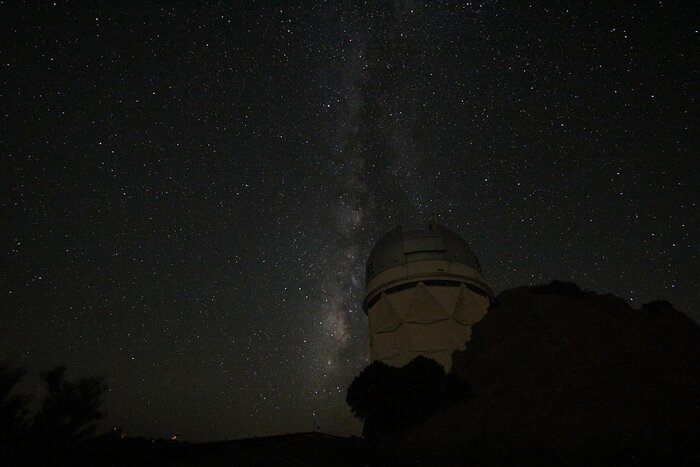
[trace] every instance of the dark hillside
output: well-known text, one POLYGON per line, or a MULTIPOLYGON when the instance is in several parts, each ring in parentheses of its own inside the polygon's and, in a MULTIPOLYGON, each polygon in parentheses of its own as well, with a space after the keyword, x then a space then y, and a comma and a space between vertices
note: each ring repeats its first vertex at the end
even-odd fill
POLYGON ((685 464, 698 455, 700 447, 700 326, 665 301, 653 302, 635 310, 619 297, 582 291, 574 284, 555 282, 546 286, 518 288, 502 292, 486 317, 473 327, 473 335, 464 352, 455 352, 452 373, 471 384, 473 396, 407 431, 392 451, 420 457, 471 460, 487 463, 530 463, 558 461, 577 464, 606 461, 685 464))

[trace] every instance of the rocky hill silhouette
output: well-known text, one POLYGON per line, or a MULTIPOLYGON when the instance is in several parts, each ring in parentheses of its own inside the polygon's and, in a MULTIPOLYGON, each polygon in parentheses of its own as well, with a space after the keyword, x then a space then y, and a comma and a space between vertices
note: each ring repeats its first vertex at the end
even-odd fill
POLYGON ((491 465, 620 463, 684 465, 700 465, 700 405, 700 326, 666 301, 651 302, 640 309, 631 308, 622 298, 581 290, 576 284, 556 281, 548 285, 516 288, 501 293, 483 320, 473 326, 472 338, 463 352, 454 352, 452 373, 469 383, 472 393, 468 400, 460 401, 422 422, 379 442, 379 450, 406 458, 430 463, 491 465))

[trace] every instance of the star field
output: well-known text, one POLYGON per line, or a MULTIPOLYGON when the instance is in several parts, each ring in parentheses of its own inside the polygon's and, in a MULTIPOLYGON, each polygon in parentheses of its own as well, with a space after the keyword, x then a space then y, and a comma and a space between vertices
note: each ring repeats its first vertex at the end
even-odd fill
POLYGON ((328 433, 357 434, 361 430, 343 401, 350 381, 368 362, 367 322, 361 306, 365 260, 374 241, 396 225, 443 224, 469 240, 494 291, 559 279, 623 297, 634 306, 663 297, 698 321, 700 221, 696 128, 698 27, 688 5, 587 2, 531 2, 391 2, 320 2, 297 6, 274 2, 239 8, 223 2, 146 5, 140 3, 0 2, 0 94, 2 125, 1 191, 0 360, 31 367, 33 377, 54 365, 66 363, 72 376, 104 375, 110 387, 105 426, 123 426, 129 435, 164 436, 177 431, 190 441, 225 439, 319 429, 328 433))

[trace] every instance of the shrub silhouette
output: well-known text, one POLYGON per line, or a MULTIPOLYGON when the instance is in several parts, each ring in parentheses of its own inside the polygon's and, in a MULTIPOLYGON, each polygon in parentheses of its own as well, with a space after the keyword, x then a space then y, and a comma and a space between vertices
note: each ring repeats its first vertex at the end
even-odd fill
POLYGON ((666 300, 655 300, 642 305, 642 310, 650 312, 655 314, 671 312, 678 313, 674 306, 670 302, 666 300))
POLYGON ((430 359, 420 356, 401 368, 396 368, 377 361, 366 367, 348 388, 346 400, 355 416, 364 421, 363 436, 371 442, 396 434, 461 400, 466 400, 470 394, 470 388, 466 383, 454 375, 446 374, 442 366, 430 359))

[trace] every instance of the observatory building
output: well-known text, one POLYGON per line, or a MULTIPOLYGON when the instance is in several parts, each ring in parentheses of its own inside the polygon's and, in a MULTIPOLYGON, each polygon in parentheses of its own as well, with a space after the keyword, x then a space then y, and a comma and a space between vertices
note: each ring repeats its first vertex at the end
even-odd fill
POLYGON ((374 247, 368 259, 366 273, 366 294, 362 306, 369 319, 370 335, 370 358, 397 367, 403 366, 419 355, 434 359, 449 371, 452 363, 451 355, 454 350, 463 350, 471 335, 471 326, 485 316, 493 293, 484 281, 479 263, 466 241, 448 229, 431 223, 426 230, 404 230, 400 226, 386 234, 374 247))

